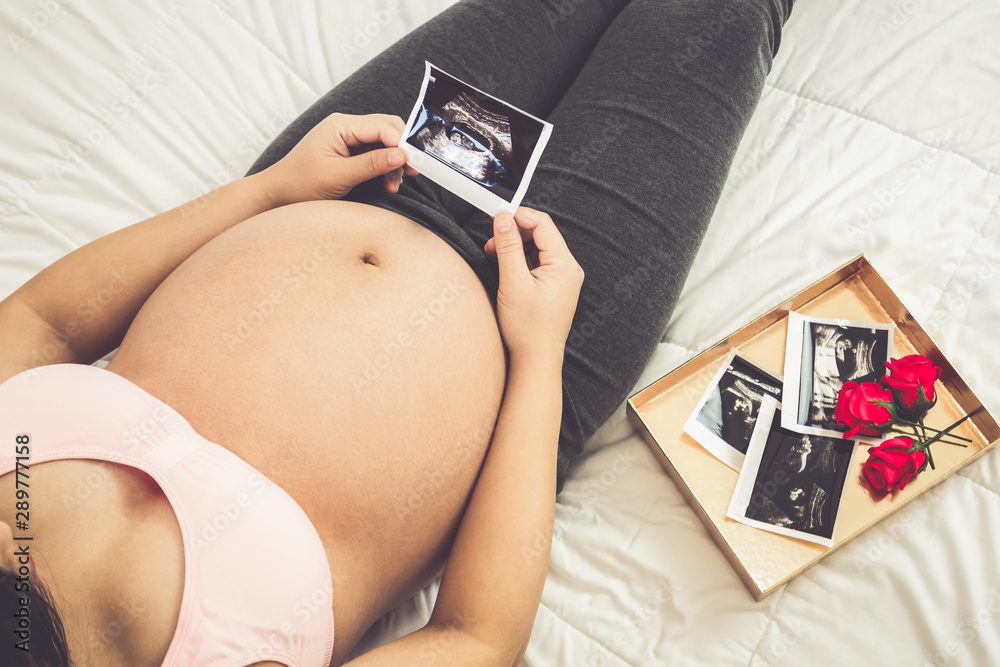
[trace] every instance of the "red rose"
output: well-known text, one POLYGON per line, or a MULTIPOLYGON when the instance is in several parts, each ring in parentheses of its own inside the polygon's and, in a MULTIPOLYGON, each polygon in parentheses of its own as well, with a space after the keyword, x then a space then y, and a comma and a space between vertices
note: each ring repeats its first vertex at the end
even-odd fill
POLYGON ((873 436, 880 436, 892 426, 896 418, 892 392, 877 383, 872 382, 858 383, 849 380, 841 387, 834 413, 837 423, 849 427, 848 431, 844 434, 844 438, 851 438, 856 435, 873 436))
POLYGON ((890 491, 897 487, 902 490, 920 471, 926 462, 926 454, 922 450, 910 451, 913 444, 912 438, 898 437, 886 441, 876 447, 869 448, 869 457, 863 467, 863 472, 869 483, 875 490, 890 491))
POLYGON ((893 359, 885 364, 891 372, 885 376, 886 383, 892 388, 894 396, 900 410, 917 417, 922 417, 936 402, 934 384, 941 374, 941 369, 928 359, 920 355, 909 355, 899 359, 893 359))

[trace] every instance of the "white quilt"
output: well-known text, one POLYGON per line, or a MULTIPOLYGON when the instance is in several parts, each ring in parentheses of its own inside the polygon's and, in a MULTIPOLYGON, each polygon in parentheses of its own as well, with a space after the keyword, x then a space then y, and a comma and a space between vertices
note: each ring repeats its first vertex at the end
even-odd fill
MULTIPOLYGON (((995 0, 800 0, 787 24, 778 57, 669 330, 640 385, 650 382, 838 265, 864 251, 994 414, 1000 414, 1000 359, 994 347, 1000 316, 1000 8, 995 0)), ((286 1, 274 0, 110 0, 86 4, 61 0, 6 0, 0 7, 0 141, 0 299, 47 264, 89 240, 177 205, 239 176, 289 119, 375 54, 453 0, 286 1)), ((620 410, 593 440, 560 497, 550 571, 525 664, 535 666, 705 665, 762 667, 766 665, 1000 665, 1000 454, 995 451, 761 602, 756 604, 620 410)), ((364 647, 421 625, 433 603, 433 586, 376 626, 364 647)))

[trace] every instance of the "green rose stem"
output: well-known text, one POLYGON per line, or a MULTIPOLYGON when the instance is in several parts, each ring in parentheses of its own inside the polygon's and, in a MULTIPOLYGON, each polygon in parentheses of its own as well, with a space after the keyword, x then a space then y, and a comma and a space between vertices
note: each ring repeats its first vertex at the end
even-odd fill
MULTIPOLYGON (((930 445, 941 438, 962 423, 982 410, 984 408, 981 407, 976 410, 966 415, 962 418, 954 423, 943 431, 937 431, 937 429, 930 429, 938 432, 933 437, 918 444, 915 443, 911 451, 921 450, 926 454, 928 462, 932 470, 936 469, 930 450, 930 445)), ((922 429, 925 428, 922 423, 914 426, 918 426, 922 429)), ((965 445, 959 445, 964 447, 965 445)))
POLYGON ((926 428, 921 417, 919 424, 919 428, 921 436, 921 441, 924 445, 923 450, 927 458, 927 460, 932 470, 936 469, 926 436, 926 428))
MULTIPOLYGON (((924 425, 923 420, 917 423, 901 419, 897 419, 897 423, 904 424, 915 428, 919 427, 922 432, 926 429, 941 434, 947 433, 952 428, 956 425, 961 423, 961 421, 943 431, 924 425)), ((955 435, 951 435, 951 438, 967 443, 971 443, 973 441, 970 439, 955 435)), ((966 446, 955 442, 947 441, 943 441, 958 446, 966 446)))

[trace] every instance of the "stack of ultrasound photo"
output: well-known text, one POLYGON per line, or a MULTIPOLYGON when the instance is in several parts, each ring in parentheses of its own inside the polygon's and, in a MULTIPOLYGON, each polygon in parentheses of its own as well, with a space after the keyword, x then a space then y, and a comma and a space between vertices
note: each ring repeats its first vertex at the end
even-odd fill
POLYGON ((841 499, 857 441, 875 444, 880 440, 860 437, 846 441, 842 435, 848 428, 837 424, 833 414, 840 388, 845 382, 877 382, 886 372, 885 363, 892 355, 893 325, 817 318, 790 312, 783 377, 764 370, 735 349, 730 351, 685 425, 683 430, 719 460, 740 473, 727 513, 730 518, 761 529, 829 547, 833 545, 841 499))

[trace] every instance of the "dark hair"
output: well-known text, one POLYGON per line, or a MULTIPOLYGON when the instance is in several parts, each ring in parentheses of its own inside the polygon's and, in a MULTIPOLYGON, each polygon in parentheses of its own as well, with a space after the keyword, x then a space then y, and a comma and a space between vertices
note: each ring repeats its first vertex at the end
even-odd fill
POLYGON ((24 581, 18 582, 17 573, 0 566, 0 627, 4 630, 0 635, 0 663, 6 667, 66 667, 69 663, 69 652, 63 625, 50 594, 44 585, 32 575, 28 581, 30 588, 26 591, 16 589, 19 583, 23 585, 24 581), (24 650, 17 646, 22 640, 18 633, 18 619, 15 615, 18 611, 27 608, 30 635, 27 647, 31 650, 24 650), (21 599, 29 600, 26 608, 22 606, 21 599))

